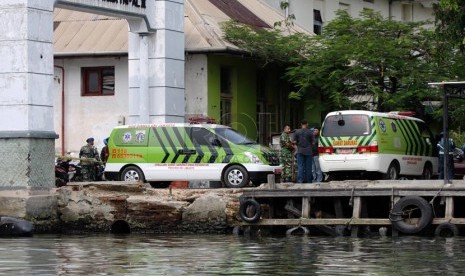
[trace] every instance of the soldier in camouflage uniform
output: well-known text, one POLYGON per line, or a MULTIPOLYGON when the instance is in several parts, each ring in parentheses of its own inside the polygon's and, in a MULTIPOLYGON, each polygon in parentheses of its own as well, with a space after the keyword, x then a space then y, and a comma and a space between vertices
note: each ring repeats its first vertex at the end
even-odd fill
MULTIPOLYGON (((96 179, 96 162, 92 161, 81 160, 81 170, 83 177, 83 181, 95 181, 96 179)), ((86 140, 87 144, 80 149, 79 157, 82 158, 90 158, 95 159, 100 162, 100 159, 98 151, 96 147, 94 147, 94 138, 89 138, 86 140)))
POLYGON ((292 180, 292 165, 293 167, 292 160, 292 156, 294 149, 294 147, 289 134, 291 130, 290 126, 286 124, 284 127, 284 131, 282 133, 280 137, 280 147, 281 145, 280 158, 281 164, 283 168, 281 176, 281 181, 284 182, 291 182, 292 180))

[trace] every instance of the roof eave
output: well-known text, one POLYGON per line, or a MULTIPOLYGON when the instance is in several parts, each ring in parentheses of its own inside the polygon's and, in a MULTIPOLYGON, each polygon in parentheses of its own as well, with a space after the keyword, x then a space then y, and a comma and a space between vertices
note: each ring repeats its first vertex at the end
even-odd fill
POLYGON ((87 57, 106 56, 127 56, 129 52, 125 51, 115 51, 113 52, 91 52, 93 53, 85 52, 55 52, 54 55, 55 58, 76 57, 87 57))
POLYGON ((222 53, 241 54, 250 54, 249 52, 244 50, 227 46, 223 47, 219 47, 211 48, 213 47, 203 48, 186 48, 185 51, 187 53, 222 53))

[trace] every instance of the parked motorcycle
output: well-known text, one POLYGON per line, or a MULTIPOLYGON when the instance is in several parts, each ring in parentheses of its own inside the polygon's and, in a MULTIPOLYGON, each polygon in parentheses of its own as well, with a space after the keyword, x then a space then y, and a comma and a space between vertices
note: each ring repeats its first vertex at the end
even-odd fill
POLYGON ((55 183, 56 187, 61 187, 66 185, 69 181, 69 173, 68 175, 69 169, 69 162, 70 160, 57 159, 55 165, 55 183))
POLYGON ((96 164, 95 168, 96 172, 95 173, 97 182, 98 181, 103 181, 105 180, 104 176, 105 166, 102 164, 96 164))
POLYGON ((55 169, 55 176, 56 180, 55 181, 56 187, 59 187, 64 186, 69 182, 78 182, 83 180, 81 169, 81 167, 77 164, 73 163, 71 159, 63 159, 59 158, 56 160, 55 169))

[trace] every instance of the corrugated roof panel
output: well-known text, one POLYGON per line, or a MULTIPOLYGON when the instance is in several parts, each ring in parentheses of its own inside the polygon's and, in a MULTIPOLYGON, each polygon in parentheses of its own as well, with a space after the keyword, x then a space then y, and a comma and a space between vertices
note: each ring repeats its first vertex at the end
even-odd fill
MULTIPOLYGON (((84 22, 61 22, 60 24, 54 32, 54 48, 55 52, 67 52, 67 49, 69 49, 69 44, 70 44, 72 40, 76 38, 76 35, 79 31, 81 27, 86 22, 82 21, 84 22)), ((75 52, 78 50, 76 49, 71 50, 75 52)))
MULTIPOLYGON (((193 25, 187 29, 185 24, 185 34, 189 31, 193 31, 199 34, 208 45, 206 46, 211 49, 224 49, 225 47, 223 39, 217 35, 216 29, 218 29, 218 25, 216 20, 210 24, 204 20, 204 16, 202 16, 202 10, 205 6, 200 4, 202 3, 208 6, 209 5, 215 7, 207 1, 197 1, 195 7, 192 3, 192 1, 186 0, 185 3, 185 16, 189 18, 188 24, 193 25)), ((198 47, 190 44, 188 48, 186 43, 186 49, 194 49, 198 47)), ((204 49, 204 45, 198 48, 204 49)), ((220 11, 217 8, 216 11, 220 11)), ((190 36, 187 33, 186 36, 190 36)))
POLYGON ((258 27, 267 28, 271 27, 260 18, 253 13, 246 7, 236 0, 208 0, 219 9, 226 14, 232 19, 239 22, 253 26, 258 27))
POLYGON ((128 24, 126 20, 118 20, 117 23, 113 23, 109 26, 108 30, 102 40, 105 40, 107 43, 106 51, 127 51, 128 47, 128 34, 129 28, 128 24))
MULTIPOLYGON (((54 11, 54 50, 56 54, 82 54, 127 53, 128 49, 128 24, 126 20, 112 17, 92 14, 76 11, 56 8, 54 11)), ((227 49, 238 49, 236 46, 228 42, 223 39, 223 32, 221 28, 221 23, 230 20, 230 17, 219 9, 208 0, 185 0, 185 46, 187 51, 223 51, 227 49)), ((259 18, 271 26, 278 21, 283 20, 283 17, 277 12, 259 0, 236 0, 259 18)), ((307 32, 303 29, 296 26, 290 29, 294 31, 307 32)))
POLYGON ((186 15, 185 20, 185 45, 186 49, 196 49, 203 48, 203 49, 207 48, 211 46, 207 41, 194 26, 194 25, 186 15))
POLYGON ((82 51, 96 51, 97 49, 101 50, 105 49, 107 45, 101 44, 102 38, 108 30, 108 26, 113 22, 105 21, 101 21, 97 22, 91 21, 93 22, 87 22, 83 27, 78 34, 82 36, 87 36, 80 41, 79 50, 82 51))

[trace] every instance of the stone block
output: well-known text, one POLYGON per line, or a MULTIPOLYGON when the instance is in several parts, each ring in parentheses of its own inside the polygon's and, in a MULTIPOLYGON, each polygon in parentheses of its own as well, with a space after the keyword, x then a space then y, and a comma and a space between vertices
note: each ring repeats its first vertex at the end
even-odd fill
POLYGON ((222 198, 215 194, 210 193, 201 196, 198 198, 183 212, 182 217, 183 223, 191 221, 207 221, 212 220, 217 221, 226 220, 226 202, 222 198))
POLYGON ((47 219, 53 220, 57 219, 57 197, 54 193, 49 195, 41 195, 31 196, 27 198, 25 207, 26 215, 25 219, 40 220, 49 220, 47 219))

